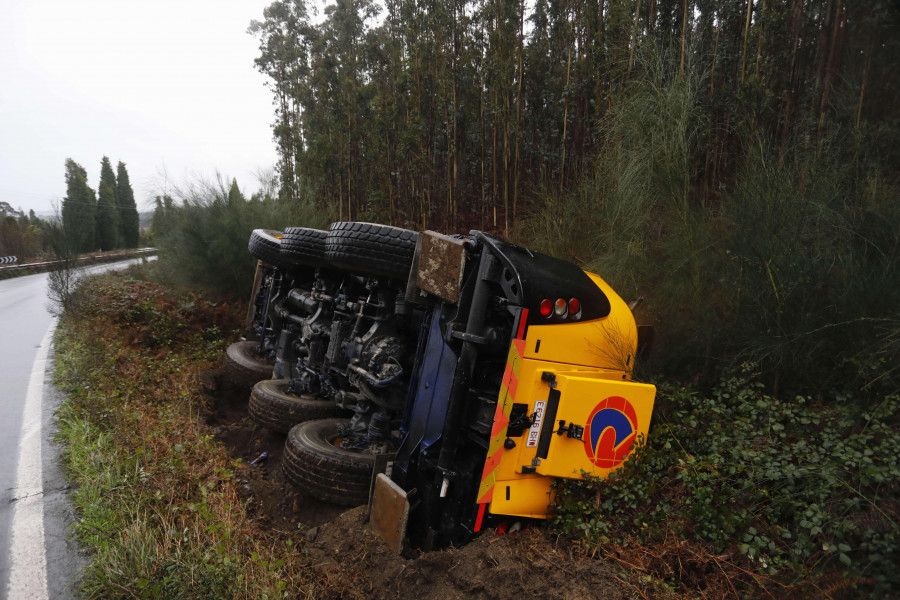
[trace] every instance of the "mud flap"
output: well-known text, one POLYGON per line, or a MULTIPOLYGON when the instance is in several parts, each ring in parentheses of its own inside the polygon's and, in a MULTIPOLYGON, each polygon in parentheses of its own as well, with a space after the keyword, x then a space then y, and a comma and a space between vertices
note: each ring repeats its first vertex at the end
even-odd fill
POLYGON ((253 329, 252 325, 254 320, 256 304, 256 300, 262 285, 264 277, 264 268, 262 260, 257 261, 252 290, 247 314, 245 319, 244 330, 242 339, 255 341, 260 338, 253 329))
POLYGON ((385 474, 380 473, 376 476, 370 508, 370 515, 369 528, 386 542, 393 552, 399 555, 402 551, 410 507, 406 492, 385 474))

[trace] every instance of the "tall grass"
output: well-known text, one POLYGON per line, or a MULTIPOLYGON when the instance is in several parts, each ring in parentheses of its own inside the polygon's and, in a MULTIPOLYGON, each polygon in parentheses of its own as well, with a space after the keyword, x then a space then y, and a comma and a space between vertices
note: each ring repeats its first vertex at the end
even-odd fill
POLYGON ((830 142, 811 149, 801 135, 786 151, 748 128, 739 132, 745 155, 719 190, 703 189, 710 111, 702 102, 703 70, 694 65, 681 76, 675 58, 649 50, 640 63, 645 72, 616 97, 603 127, 607 142, 590 175, 567 191, 550 193, 518 234, 521 242, 579 262, 605 277, 627 299, 645 296, 645 313, 639 317, 657 327, 656 365, 668 374, 687 379, 701 375, 712 381, 722 367, 748 361, 759 363, 767 383, 776 387, 811 385, 820 390, 835 385, 887 384, 897 390, 900 310, 900 207, 896 201, 900 186, 858 139, 836 132, 830 142))

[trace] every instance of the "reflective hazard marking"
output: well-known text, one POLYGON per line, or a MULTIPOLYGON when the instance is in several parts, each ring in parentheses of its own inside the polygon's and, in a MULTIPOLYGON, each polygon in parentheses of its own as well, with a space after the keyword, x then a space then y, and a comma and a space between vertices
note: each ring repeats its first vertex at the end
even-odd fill
POLYGON ((487 504, 491 502, 496 481, 496 470, 499 464, 508 429, 509 419, 518 386, 518 378, 525 352, 525 337, 527 330, 528 309, 523 308, 519 313, 516 329, 516 336, 512 341, 495 412, 490 442, 476 501, 479 505, 474 531, 480 531, 487 504))
POLYGON ((534 421, 529 431, 526 447, 536 447, 540 436, 540 433, 545 411, 546 401, 540 400, 535 402, 534 409, 534 421))
POLYGON ((477 503, 485 504, 491 501, 496 480, 496 469, 499 464, 508 427, 510 414, 518 385, 518 377, 524 353, 524 341, 515 339, 511 344, 506 368, 495 412, 489 447, 480 485, 477 496, 477 503))

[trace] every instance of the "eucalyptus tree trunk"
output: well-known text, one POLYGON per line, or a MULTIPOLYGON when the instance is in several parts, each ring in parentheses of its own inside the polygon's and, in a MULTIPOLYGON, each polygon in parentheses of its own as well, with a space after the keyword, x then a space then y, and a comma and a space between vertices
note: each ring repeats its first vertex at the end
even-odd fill
POLYGON ((753 5, 753 0, 748 0, 746 18, 743 36, 743 44, 741 68, 741 84, 745 82, 746 69, 747 53, 753 5))
POLYGON ((826 113, 829 105, 829 101, 833 78, 837 69, 836 62, 839 49, 841 45, 841 30, 846 14, 843 10, 842 0, 835 0, 834 13, 832 21, 832 28, 823 84, 823 88, 819 110, 818 128, 819 148, 821 147, 825 126, 826 113))
POLYGON ((681 44, 680 61, 680 67, 679 71, 681 76, 684 76, 685 59, 686 49, 686 38, 688 18, 688 12, 689 0, 683 0, 683 6, 684 6, 682 18, 681 44))
POLYGON ((520 9, 518 55, 518 78, 516 106, 514 168, 513 203, 513 221, 515 226, 518 226, 518 212, 519 208, 518 203, 519 198, 520 176, 521 165, 520 160, 520 149, 522 133, 522 120, 523 90, 522 86, 524 75, 524 31, 525 9, 525 0, 521 0, 520 9))
POLYGON ((565 86, 563 93, 564 109, 563 114, 562 133, 560 167, 560 192, 562 192, 564 187, 565 177, 566 147, 567 128, 568 118, 568 109, 569 97, 568 90, 570 82, 571 64, 571 45, 568 51, 565 86))

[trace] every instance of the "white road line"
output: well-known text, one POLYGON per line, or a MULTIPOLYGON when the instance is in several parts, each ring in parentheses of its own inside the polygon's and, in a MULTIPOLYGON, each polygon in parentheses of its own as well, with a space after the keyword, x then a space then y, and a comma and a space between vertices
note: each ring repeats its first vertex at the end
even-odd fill
POLYGON ((7 590, 9 599, 48 599, 47 576, 47 563, 44 540, 43 513, 42 434, 42 407, 43 385, 49 349, 56 324, 54 320, 43 338, 33 365, 24 407, 16 476, 16 486, 12 493, 13 505, 11 527, 10 560, 10 576, 7 590))

